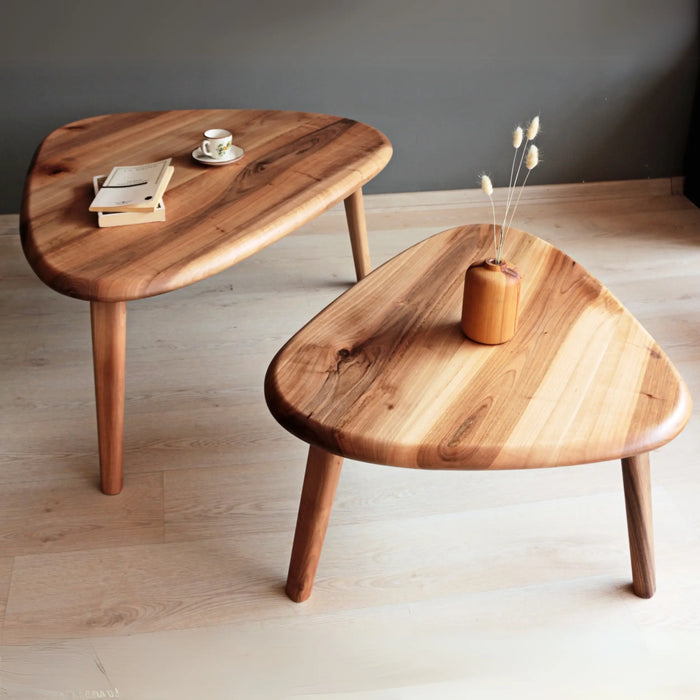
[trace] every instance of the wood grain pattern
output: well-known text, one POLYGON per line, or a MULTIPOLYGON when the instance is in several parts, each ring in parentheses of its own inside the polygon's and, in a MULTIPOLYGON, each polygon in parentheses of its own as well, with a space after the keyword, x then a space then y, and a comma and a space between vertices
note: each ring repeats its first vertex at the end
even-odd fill
POLYGON ((0 493, 0 547, 5 555, 45 554, 78 550, 88 548, 105 548, 132 545, 162 543, 164 538, 163 507, 163 478, 161 473, 133 474, 132 488, 125 490, 120 499, 105 499, 94 487, 94 478, 70 479, 57 479, 47 473, 44 478, 45 487, 41 491, 31 482, 4 483, 0 493))
POLYGON ((47 136, 35 154, 26 182, 21 215, 21 235, 26 257, 41 280, 61 293, 88 300, 113 302, 152 296, 188 285, 225 269, 284 236, 358 190, 387 164, 393 149, 385 136, 371 127, 349 119, 308 113, 252 110, 193 110, 118 114, 96 117, 68 124, 47 136), (176 171, 165 195, 167 222, 98 230, 95 215, 87 210, 92 197, 91 178, 116 166, 149 162, 170 156, 176 171), (204 130, 214 125, 229 129, 246 154, 239 162, 215 168, 200 165, 190 157, 204 130))
POLYGON ((123 457, 124 417, 126 326, 126 302, 109 303, 94 301, 90 303, 93 353, 93 359, 101 483, 102 492, 111 496, 121 492, 123 480, 122 461, 123 457))
POLYGON ((311 445, 309 450, 306 469, 286 587, 286 594, 297 603, 308 599, 311 593, 342 467, 343 459, 311 445))
POLYGON ((654 594, 656 587, 654 556, 654 546, 649 455, 645 454, 622 459, 622 468, 630 551, 633 579, 633 589, 636 595, 643 598, 651 598, 654 594))
POLYGON ((366 224, 363 201, 361 188, 345 199, 344 202, 355 266, 356 276, 358 280, 363 279, 371 270, 371 264, 367 240, 367 235, 366 224))
POLYGON ((12 571, 13 558, 8 556, 9 557, 0 557, 0 619, 4 619, 7 600, 10 584, 10 579, 12 571))
POLYGON ((498 264, 491 260, 469 266, 465 274, 461 321, 462 330, 467 337, 477 342, 488 344, 499 344, 510 340, 517 331, 521 280, 518 272, 505 261, 498 264))
POLYGON ((564 253, 538 238, 513 229, 509 238, 509 258, 523 276, 519 330, 514 338, 504 345, 482 346, 465 339, 459 326, 464 271, 472 262, 487 257, 492 235, 486 224, 448 229, 395 257, 333 303, 288 342, 273 360, 266 378, 266 396, 271 412, 284 427, 305 441, 338 455, 375 463, 406 467, 460 469, 508 469, 573 465, 632 456, 655 449, 678 435, 690 416, 691 402, 685 383, 658 345, 626 309, 594 278, 564 253))

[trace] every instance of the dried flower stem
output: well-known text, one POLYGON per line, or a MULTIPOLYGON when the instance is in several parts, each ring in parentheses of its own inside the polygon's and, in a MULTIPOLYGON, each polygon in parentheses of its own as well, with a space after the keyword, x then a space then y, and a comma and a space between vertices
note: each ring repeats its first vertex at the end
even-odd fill
POLYGON ((484 174, 481 177, 481 184, 482 190, 489 198, 491 204, 493 220, 493 225, 494 247, 497 248, 496 230, 496 220, 495 207, 492 196, 493 190, 492 182, 488 176, 484 174))
MULTIPOLYGON (((517 126, 513 133, 513 143, 514 151, 509 181, 505 212, 507 213, 510 207, 512 196, 514 182, 513 177, 518 151, 522 143, 523 137, 523 127, 517 126)), ((518 170, 518 174, 522 163, 522 155, 521 160, 518 170)), ((516 173, 515 181, 517 182, 517 175, 516 173)), ((505 215, 504 217, 504 224, 505 222, 505 215)))
POLYGON ((526 139, 521 154, 519 165, 515 176, 515 180, 509 183, 509 187, 504 215, 503 225, 505 226, 510 208, 515 194, 516 185, 527 150, 528 143, 531 141, 530 134, 533 134, 533 139, 539 129, 539 118, 535 117, 528 128, 526 135, 526 139), (532 125, 536 121, 537 129, 533 132, 532 125))
MULTIPOLYGON (((521 186, 516 203, 512 210, 510 220, 506 228, 509 229, 512 224, 514 216, 527 181, 531 172, 539 164, 539 152, 537 147, 533 143, 530 147, 527 154, 526 164, 527 172, 521 186)), ((500 256, 502 253, 502 243, 501 248, 497 253, 498 257, 496 262, 500 262, 500 256)), ((504 237, 502 234, 501 241, 504 237)))

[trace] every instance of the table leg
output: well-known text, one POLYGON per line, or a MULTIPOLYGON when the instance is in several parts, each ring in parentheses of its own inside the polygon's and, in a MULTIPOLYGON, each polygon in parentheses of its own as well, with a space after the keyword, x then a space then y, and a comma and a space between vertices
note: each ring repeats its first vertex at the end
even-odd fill
POLYGON ((286 587, 286 594, 295 602, 304 602, 311 594, 343 461, 342 457, 333 455, 311 444, 309 450, 289 570, 286 587))
POLYGON ((366 223, 362 192, 360 188, 344 200, 345 209, 357 279, 359 281, 371 272, 371 264, 368 246, 366 223))
POLYGON ((651 598, 654 594, 656 586, 655 577, 653 528, 652 517, 650 469, 648 452, 631 457, 622 459, 622 467, 632 571, 634 593, 641 598, 651 598))
POLYGON ((103 493, 111 495, 120 493, 122 489, 124 414, 125 354, 126 326, 126 302, 116 302, 112 303, 91 301, 91 313, 93 356, 98 434, 101 486, 103 493))

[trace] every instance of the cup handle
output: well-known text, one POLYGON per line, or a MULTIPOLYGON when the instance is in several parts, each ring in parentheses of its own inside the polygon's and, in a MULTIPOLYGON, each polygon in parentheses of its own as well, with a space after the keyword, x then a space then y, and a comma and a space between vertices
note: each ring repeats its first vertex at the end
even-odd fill
POLYGON ((213 157, 212 153, 210 149, 210 145, 209 141, 205 140, 206 141, 203 141, 201 145, 201 149, 204 154, 209 157, 213 157))

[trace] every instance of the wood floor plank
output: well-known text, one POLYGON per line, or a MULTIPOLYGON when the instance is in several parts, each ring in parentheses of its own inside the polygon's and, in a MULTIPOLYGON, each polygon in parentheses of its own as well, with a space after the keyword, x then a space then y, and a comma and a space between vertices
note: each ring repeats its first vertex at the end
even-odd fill
MULTIPOLYGON (((624 526, 616 527, 622 502, 620 493, 604 494, 444 515, 399 518, 343 525, 333 524, 328 532, 315 589, 314 611, 350 611, 367 606, 412 603, 502 588, 517 588, 587 577, 598 577, 600 587, 617 590, 628 585, 627 541, 624 526)), ((245 531, 214 539, 162 545, 146 545, 16 557, 3 634, 5 644, 32 643, 42 638, 100 636, 151 632, 295 615, 293 607, 280 595, 292 528, 282 534, 274 527, 277 515, 260 514, 258 532, 245 531)), ((663 493, 655 502, 657 518, 675 520, 671 502, 663 493)), ((666 575, 679 575, 684 563, 681 556, 666 560, 666 575)))
POLYGON ((13 557, 8 556, 0 557, 0 629, 2 628, 7 600, 9 592, 11 574, 14 560, 13 557))
POLYGON ((296 470, 300 487, 303 474, 298 468, 298 461, 304 459, 305 449, 300 445, 289 445, 285 450, 287 456, 272 463, 235 463, 224 467, 171 470, 164 474, 166 507, 165 518, 165 539, 168 543, 218 538, 236 533, 277 532, 292 533, 299 501, 289 491, 288 486, 296 470), (289 458, 290 454, 297 458, 289 458))
POLYGON ((281 594, 287 538, 276 533, 247 535, 243 542, 233 537, 179 544, 145 545, 16 557, 3 629, 3 643, 7 645, 25 644, 47 639, 113 635, 202 626, 243 619, 260 619, 283 614, 290 606, 281 594))
POLYGON ((163 499, 162 474, 135 475, 133 486, 118 497, 105 499, 97 488, 96 479, 44 479, 39 485, 32 482, 6 483, 0 492, 0 551, 7 555, 20 555, 105 548, 130 544, 158 543, 163 541, 163 499))
POLYGON ((225 689, 233 697, 258 698, 360 698, 388 700, 395 698, 469 698, 472 689, 484 689, 478 696, 512 698, 513 682, 523 689, 518 697, 536 697, 529 682, 536 676, 538 690, 554 688, 553 697, 569 697, 573 677, 583 696, 592 697, 600 679, 585 678, 579 667, 583 657, 588 667, 604 656, 611 672, 604 682, 608 689, 640 688, 650 681, 648 666, 639 666, 640 658, 651 660, 652 654, 636 640, 636 628, 616 591, 601 591, 596 579, 576 580, 562 584, 463 596, 417 605, 398 604, 357 609, 350 620, 345 613, 317 612, 305 606, 304 615, 196 630, 94 640, 95 649, 109 670, 112 681, 127 696, 141 692, 146 697, 158 697, 164 675, 172 679, 177 698, 211 697, 225 689), (493 626, 493 619, 508 620, 511 628, 507 636, 493 626), (551 661, 544 670, 535 660, 545 650, 551 661), (549 608, 540 612, 536 604, 539 597, 549 597, 549 608), (196 657, 200 673, 186 668, 196 657), (451 684, 462 686, 460 692, 449 693, 451 684), (580 632, 585 627, 596 639, 580 632), (148 655, 149 664, 139 663, 148 655), (444 683, 449 692, 440 692, 444 683))
POLYGON ((105 668, 90 640, 64 640, 55 642, 38 644, 27 647, 3 647, 0 659, 0 670, 1 688, 7 697, 21 699, 52 697, 99 698, 116 698, 123 697, 111 681, 105 668))
MULTIPOLYGON (((332 517, 333 527, 385 521, 396 521, 501 507, 511 504, 534 503, 556 499, 615 492, 620 488, 619 465, 611 462, 570 468, 568 478, 562 470, 547 470, 536 477, 529 471, 514 472, 506 479, 498 473, 480 473, 458 474, 453 472, 388 469, 375 465, 346 460, 334 502, 332 517)), ((287 457, 270 465, 259 463, 213 468, 169 470, 165 475, 165 540, 169 542, 216 538, 229 533, 255 532, 264 529, 292 533, 295 525, 307 448, 296 440, 286 448, 287 457)))

